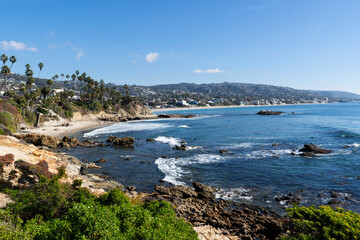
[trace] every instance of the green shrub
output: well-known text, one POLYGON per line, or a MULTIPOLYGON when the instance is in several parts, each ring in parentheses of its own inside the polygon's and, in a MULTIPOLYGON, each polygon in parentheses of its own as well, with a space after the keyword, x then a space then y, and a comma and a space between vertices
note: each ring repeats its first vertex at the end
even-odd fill
MULTIPOLYGON (((16 132, 17 126, 17 122, 14 117, 10 114, 6 112, 0 112, 0 124, 4 125, 10 132, 16 132)), ((6 132, 3 129, 4 133, 6 132)))
POLYGON ((141 240, 154 239, 197 239, 197 235, 191 225, 177 218, 169 203, 156 201, 137 206, 133 206, 121 190, 116 188, 97 198, 86 189, 78 186, 74 187, 67 184, 61 184, 57 181, 65 174, 62 170, 52 180, 44 178, 32 189, 23 191, 9 191, 16 202, 8 207, 6 211, 0 211, 0 239, 125 239, 141 240))
POLYGON ((360 215, 351 211, 346 211, 340 208, 333 209, 329 206, 323 206, 317 207, 313 206, 309 207, 301 207, 295 206, 286 210, 292 221, 294 229, 290 237, 284 237, 281 239, 318 239, 345 240, 360 239, 360 215))
POLYGON ((36 121, 36 113, 26 108, 23 109, 23 114, 25 118, 25 122, 30 125, 34 125, 36 121))
POLYGON ((98 201, 103 205, 130 205, 130 201, 129 200, 122 191, 118 188, 114 188, 107 193, 102 195, 98 198, 98 201))
POLYGON ((41 113, 45 115, 48 114, 48 111, 44 108, 40 106, 38 106, 36 110, 36 111, 41 113))

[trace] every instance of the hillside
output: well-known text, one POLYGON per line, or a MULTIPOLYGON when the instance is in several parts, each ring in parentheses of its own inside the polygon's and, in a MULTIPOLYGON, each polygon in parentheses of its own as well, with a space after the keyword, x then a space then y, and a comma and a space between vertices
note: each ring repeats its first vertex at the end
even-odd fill
POLYGON ((309 91, 319 95, 330 98, 343 99, 356 100, 360 100, 360 95, 354 93, 342 91, 309 91))
POLYGON ((297 99, 308 99, 312 98, 321 97, 317 94, 309 91, 299 90, 287 87, 283 87, 261 84, 239 83, 235 83, 226 82, 222 83, 201 84, 187 83, 171 84, 150 86, 149 88, 156 91, 173 90, 183 91, 206 94, 207 95, 226 97, 254 98, 282 98, 286 99, 290 98, 297 99))

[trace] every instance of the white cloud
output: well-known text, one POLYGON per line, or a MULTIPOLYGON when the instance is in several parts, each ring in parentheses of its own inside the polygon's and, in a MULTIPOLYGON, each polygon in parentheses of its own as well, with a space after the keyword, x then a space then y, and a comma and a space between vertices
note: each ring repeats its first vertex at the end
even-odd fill
POLYGON ((68 41, 67 44, 69 46, 76 52, 76 59, 79 60, 84 56, 84 50, 81 49, 76 47, 71 43, 73 42, 68 41))
POLYGON ((30 47, 26 45, 26 44, 22 42, 10 41, 4 41, 0 42, 0 48, 6 51, 12 50, 17 51, 29 51, 36 52, 40 51, 38 49, 34 47, 30 47))
POLYGON ((50 44, 49 43, 48 48, 52 50, 56 48, 58 46, 55 44, 50 44))
POLYGON ((78 51, 77 49, 77 54, 76 59, 79 60, 83 57, 84 53, 84 51, 80 49, 78 51))
POLYGON ((215 69, 208 69, 204 70, 198 69, 194 70, 194 73, 198 74, 201 73, 210 73, 208 74, 220 73, 224 72, 224 71, 218 68, 213 68, 215 69))
POLYGON ((216 68, 214 69, 208 69, 207 68, 206 73, 221 73, 224 71, 219 69, 220 68, 216 68))
POLYGON ((152 53, 152 52, 146 55, 146 61, 150 63, 156 62, 159 58, 159 53, 157 52, 152 53))

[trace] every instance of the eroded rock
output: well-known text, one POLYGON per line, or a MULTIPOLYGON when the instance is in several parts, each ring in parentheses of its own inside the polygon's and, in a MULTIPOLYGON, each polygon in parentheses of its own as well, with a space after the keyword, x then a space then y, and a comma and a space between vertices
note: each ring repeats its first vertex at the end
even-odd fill
POLYGON ((331 150, 323 149, 319 147, 312 143, 308 144, 306 144, 305 143, 304 148, 300 149, 299 152, 318 154, 328 154, 334 152, 331 150))

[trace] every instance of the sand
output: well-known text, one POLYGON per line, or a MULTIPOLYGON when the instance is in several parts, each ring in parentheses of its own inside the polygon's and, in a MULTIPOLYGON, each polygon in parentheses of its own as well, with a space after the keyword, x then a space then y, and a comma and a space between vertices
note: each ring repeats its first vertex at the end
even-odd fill
POLYGON ((29 128, 21 131, 22 134, 27 133, 35 133, 61 138, 65 136, 68 136, 82 130, 90 129, 105 126, 111 124, 113 124, 113 122, 109 122, 99 121, 90 120, 88 121, 80 121, 70 122, 67 127, 67 125, 61 125, 47 126, 35 128, 29 128))

